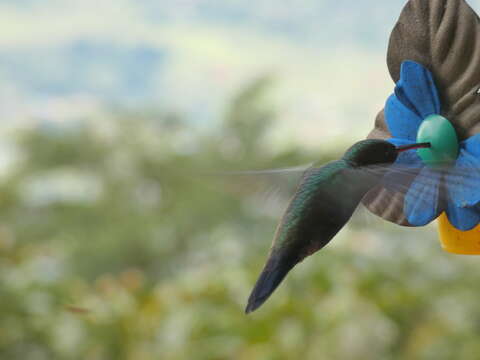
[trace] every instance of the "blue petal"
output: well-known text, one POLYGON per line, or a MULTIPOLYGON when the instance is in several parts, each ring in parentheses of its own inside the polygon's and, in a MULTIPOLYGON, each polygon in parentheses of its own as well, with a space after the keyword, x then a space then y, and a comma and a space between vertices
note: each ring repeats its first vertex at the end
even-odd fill
POLYGON ((480 159, 469 152, 465 149, 461 147, 460 154, 455 165, 446 176, 446 183, 450 199, 456 207, 470 207, 475 205, 480 202, 480 159))
POLYGON ((401 66, 400 74, 400 78, 395 89, 395 94, 400 102, 418 116, 423 119, 432 114, 440 114, 441 109, 439 95, 431 72, 422 65, 412 61, 404 61, 401 66))
POLYGON ((435 171, 425 166, 421 171, 420 175, 412 182, 405 197, 404 210, 406 218, 411 225, 416 226, 423 226, 429 223, 439 216, 441 212, 439 197, 439 191, 441 184, 442 176, 440 172, 435 171))
POLYGON ((395 95, 391 95, 386 102, 385 111, 385 116, 388 129, 392 135, 392 136, 396 138, 410 140, 410 142, 416 141, 417 133, 419 127, 423 119, 402 104, 395 95))
POLYGON ((412 144, 412 141, 409 140, 405 138, 400 138, 394 137, 386 140, 387 141, 396 146, 400 146, 412 144))
POLYGON ((465 149, 466 151, 470 153, 476 157, 480 157, 480 133, 469 138, 461 143, 461 147, 465 149))
POLYGON ((453 203, 448 203, 446 212, 450 223, 456 228, 462 231, 467 231, 472 229, 476 227, 480 220, 480 212, 475 208, 464 208, 455 206, 453 203))

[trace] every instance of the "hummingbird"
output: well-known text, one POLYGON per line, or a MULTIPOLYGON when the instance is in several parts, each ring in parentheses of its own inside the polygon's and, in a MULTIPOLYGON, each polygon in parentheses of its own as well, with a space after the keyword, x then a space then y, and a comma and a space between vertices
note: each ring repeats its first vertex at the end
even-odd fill
POLYGON ((251 293, 245 310, 247 314, 256 310, 264 303, 279 285, 290 270, 304 259, 326 246, 348 221, 364 196, 381 181, 382 176, 379 172, 363 171, 370 166, 381 165, 386 172, 389 166, 395 162, 399 153, 408 150, 431 147, 430 143, 421 143, 405 145, 397 147, 389 142, 377 139, 368 139, 356 143, 348 149, 340 160, 332 161, 321 167, 313 166, 306 170, 277 228, 271 248, 265 265, 251 293))

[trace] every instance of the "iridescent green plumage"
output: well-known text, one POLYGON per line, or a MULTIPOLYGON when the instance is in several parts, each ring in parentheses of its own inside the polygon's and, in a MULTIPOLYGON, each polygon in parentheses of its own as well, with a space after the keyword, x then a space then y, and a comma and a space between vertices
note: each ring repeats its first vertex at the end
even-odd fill
MULTIPOLYGON (((291 269, 306 257, 321 249, 336 235, 349 219, 365 194, 372 188, 377 185, 381 177, 378 173, 363 171, 365 166, 377 164, 391 164, 396 160, 399 149, 384 140, 366 140, 353 145, 345 154, 341 160, 333 161, 321 167, 312 167, 306 171, 277 229, 267 262, 250 296, 246 310, 247 314, 263 304, 291 269)), ((426 147, 425 143, 402 149, 406 150, 416 147, 426 147)))

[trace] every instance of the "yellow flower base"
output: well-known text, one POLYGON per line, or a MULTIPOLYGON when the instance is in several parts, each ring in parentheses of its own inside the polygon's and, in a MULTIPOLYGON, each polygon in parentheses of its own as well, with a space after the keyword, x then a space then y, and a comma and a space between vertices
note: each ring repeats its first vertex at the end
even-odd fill
POLYGON ((443 213, 438 219, 440 240, 444 250, 450 253, 464 255, 480 255, 480 225, 469 231, 460 231, 451 225, 445 213, 443 213))

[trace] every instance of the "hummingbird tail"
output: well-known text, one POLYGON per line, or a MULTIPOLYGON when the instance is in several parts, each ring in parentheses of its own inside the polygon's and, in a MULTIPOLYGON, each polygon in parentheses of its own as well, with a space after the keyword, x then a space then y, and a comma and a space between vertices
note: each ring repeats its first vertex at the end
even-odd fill
POLYGON ((259 308, 269 297, 282 281, 290 270, 295 266, 296 262, 289 260, 277 253, 273 252, 270 256, 251 293, 244 313, 248 314, 259 308))

